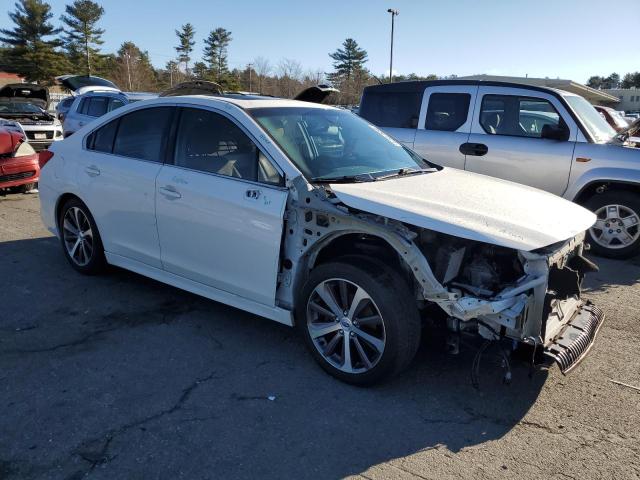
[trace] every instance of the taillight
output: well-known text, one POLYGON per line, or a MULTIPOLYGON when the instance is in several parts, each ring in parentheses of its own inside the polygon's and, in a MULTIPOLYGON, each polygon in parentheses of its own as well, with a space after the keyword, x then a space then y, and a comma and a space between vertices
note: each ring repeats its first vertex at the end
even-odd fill
POLYGON ((54 155, 54 153, 48 150, 43 150, 39 152, 39 166, 41 170, 51 159, 54 155))

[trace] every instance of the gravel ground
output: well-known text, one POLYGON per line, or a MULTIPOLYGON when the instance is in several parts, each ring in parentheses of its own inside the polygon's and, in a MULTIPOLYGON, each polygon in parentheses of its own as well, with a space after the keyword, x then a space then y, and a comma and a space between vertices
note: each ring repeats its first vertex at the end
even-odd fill
POLYGON ((290 478, 511 478, 640 479, 640 391, 611 382, 640 386, 640 285, 640 261, 597 260, 602 270, 589 278, 586 295, 604 309, 608 318, 589 357, 567 378, 555 368, 530 375, 527 366, 515 366, 512 385, 501 384, 502 372, 492 355, 484 359, 479 392, 470 385, 470 368, 474 350, 466 347, 458 356, 448 356, 438 335, 425 338, 415 362, 408 372, 387 384, 369 390, 347 386, 322 373, 291 329, 115 268, 101 277, 82 277, 68 266, 57 241, 40 224, 37 194, 0 197, 0 479, 290 478))

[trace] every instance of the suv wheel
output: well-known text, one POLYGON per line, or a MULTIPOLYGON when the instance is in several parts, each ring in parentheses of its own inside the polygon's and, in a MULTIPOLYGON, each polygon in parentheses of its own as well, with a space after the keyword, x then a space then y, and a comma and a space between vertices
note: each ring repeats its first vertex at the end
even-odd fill
POLYGON ((632 192, 622 191, 610 191, 595 195, 586 202, 585 206, 597 215, 596 223, 588 232, 588 240, 594 252, 599 255, 611 258, 628 258, 636 254, 640 248, 640 196, 632 192))
POLYGON ((65 256, 74 269, 84 274, 95 274, 100 272, 106 264, 101 239, 95 222, 87 207, 78 199, 71 199, 65 203, 61 212, 59 222, 62 246, 65 256))
POLYGON ((389 266, 363 257, 346 257, 340 261, 320 265, 312 271, 302 290, 296 313, 298 327, 314 357, 325 371, 344 382, 361 385, 372 384, 405 368, 415 356, 419 343, 421 331, 418 310, 410 289, 405 280, 389 266))

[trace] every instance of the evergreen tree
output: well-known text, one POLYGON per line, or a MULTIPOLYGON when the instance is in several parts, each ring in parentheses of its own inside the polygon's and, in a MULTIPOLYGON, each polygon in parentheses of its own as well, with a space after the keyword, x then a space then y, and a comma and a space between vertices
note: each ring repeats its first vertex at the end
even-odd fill
POLYGON ((204 62, 195 62, 193 66, 193 73, 196 78, 205 80, 208 78, 209 74, 209 70, 204 62))
POLYGON ((348 37, 342 44, 342 48, 338 48, 334 53, 328 54, 334 61, 333 65, 335 70, 333 76, 342 77, 350 80, 355 73, 364 70, 364 64, 368 61, 367 52, 359 47, 356 41, 348 37))
POLYGON ((104 43, 101 38, 105 30, 98 28, 97 24, 104 13, 104 9, 98 4, 90 0, 76 0, 70 5, 66 5, 65 14, 61 16, 61 20, 66 26, 65 30, 64 45, 71 61, 78 70, 84 70, 86 75, 91 75, 93 70, 100 63, 101 57, 97 47, 104 43))
POLYGON ((227 53, 227 49, 232 39, 231 32, 223 28, 218 28, 210 33, 206 40, 205 38, 204 60, 208 63, 209 69, 215 73, 215 77, 217 81, 222 81, 223 78, 228 71, 227 53))
POLYGON ((176 30, 175 32, 178 38, 179 44, 175 49, 178 54, 178 61, 185 64, 185 72, 189 75, 189 62, 191 59, 191 53, 195 44, 194 38, 195 34, 195 30, 191 24, 189 23, 183 25, 180 30, 176 30))
POLYGON ((51 82, 55 76, 61 74, 68 66, 65 57, 57 50, 61 45, 60 40, 54 37, 62 30, 54 27, 50 21, 53 16, 50 5, 41 0, 19 0, 15 4, 15 10, 9 13, 9 17, 16 26, 12 29, 0 29, 0 42, 6 44, 8 48, 5 54, 7 69, 23 76, 29 81, 38 81, 51 82))

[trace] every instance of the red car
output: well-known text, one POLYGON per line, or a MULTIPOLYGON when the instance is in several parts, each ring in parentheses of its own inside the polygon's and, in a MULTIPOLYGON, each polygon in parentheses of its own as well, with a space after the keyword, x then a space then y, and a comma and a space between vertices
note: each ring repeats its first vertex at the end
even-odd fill
POLYGON ((24 193, 33 189, 38 181, 40 172, 39 155, 25 140, 24 136, 19 132, 6 129, 0 128, 0 190, 7 189, 12 192, 19 192, 24 193))

